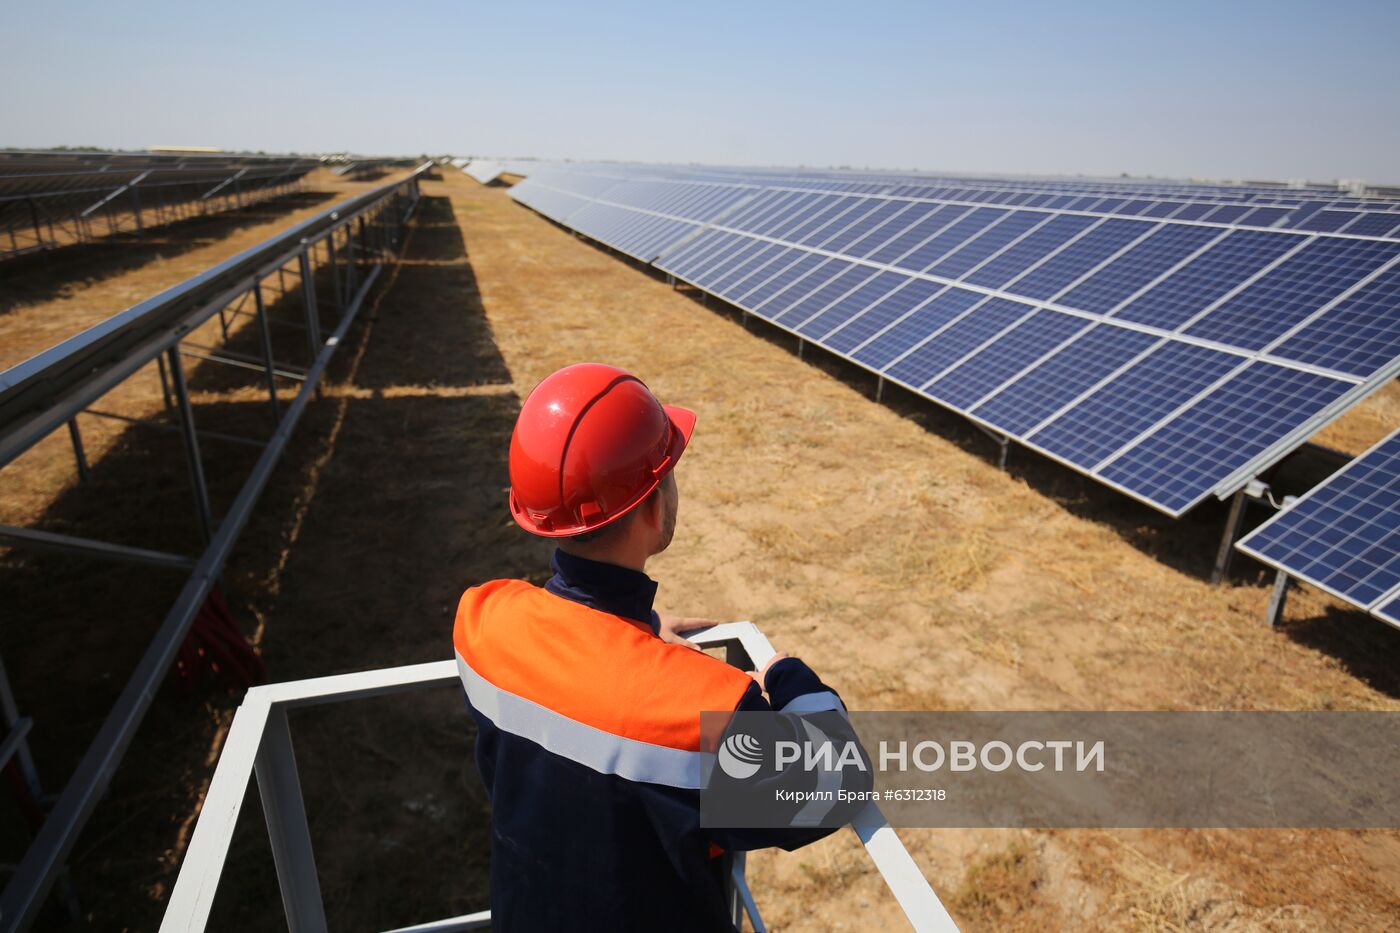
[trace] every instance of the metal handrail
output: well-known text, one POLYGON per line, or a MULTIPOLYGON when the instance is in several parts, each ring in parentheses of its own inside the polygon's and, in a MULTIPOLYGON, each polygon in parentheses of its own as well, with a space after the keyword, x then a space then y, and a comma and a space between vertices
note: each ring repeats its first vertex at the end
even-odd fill
MULTIPOLYGON (((292 933, 323 933, 327 926, 286 714, 291 709, 437 687, 460 686, 456 662, 449 660, 267 685, 250 689, 235 715, 160 926, 161 933, 196 933, 205 929, 250 777, 256 774, 288 924, 292 933)), ((852 827, 915 930, 925 933, 955 933, 957 927, 877 807, 871 803, 855 820, 852 827)), ((729 662, 758 669, 775 654, 769 641, 751 622, 726 623, 687 636, 704 647, 727 647, 729 662)), ((389 933, 439 933, 486 928, 490 923, 490 910, 395 929, 389 933)), ((755 930, 764 930, 739 862, 733 877, 755 930)))

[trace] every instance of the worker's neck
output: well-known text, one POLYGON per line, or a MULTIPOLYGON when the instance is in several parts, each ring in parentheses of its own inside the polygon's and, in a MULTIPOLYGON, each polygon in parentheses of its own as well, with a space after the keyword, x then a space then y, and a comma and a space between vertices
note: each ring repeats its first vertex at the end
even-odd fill
POLYGON ((560 549, 569 554, 589 560, 612 564, 644 573, 647 560, 651 556, 647 548, 633 545, 624 541, 596 547, 574 543, 560 544, 560 549))

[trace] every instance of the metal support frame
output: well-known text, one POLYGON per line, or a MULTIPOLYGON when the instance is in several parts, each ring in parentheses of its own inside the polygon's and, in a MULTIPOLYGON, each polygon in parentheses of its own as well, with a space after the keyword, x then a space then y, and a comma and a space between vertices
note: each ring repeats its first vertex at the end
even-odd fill
MULTIPOLYGON (((326 922, 286 715, 292 709, 427 689, 461 689, 455 660, 448 660, 261 686, 250 689, 236 712, 160 926, 161 933, 194 933, 205 930, 249 780, 256 774, 289 928, 294 933, 324 933, 326 922)), ((859 813, 851 826, 913 928, 920 933, 954 933, 958 928, 878 808, 872 803, 859 813)), ((746 669, 760 668, 775 654, 767 638, 750 622, 734 622, 687 635, 703 648, 724 648, 728 662, 746 669)), ((746 914, 757 932, 766 929, 744 875, 742 854, 732 862, 730 907, 746 914)), ((490 910, 399 928, 390 933, 440 933, 489 927, 490 910)))
MULTIPOLYGON (((274 425, 280 423, 281 415, 277 397, 276 371, 276 363, 273 351, 268 317, 263 299, 261 281, 253 285, 256 319, 259 330, 260 345, 262 350, 265 375, 269 393, 269 401, 274 425)), ((332 242, 330 237, 326 239, 328 243, 332 242)))
POLYGON ((1214 585, 1221 583, 1228 572, 1232 555, 1234 542, 1237 538, 1242 523, 1246 499, 1246 491, 1242 489, 1233 496, 1212 572, 1211 581, 1214 585))
POLYGON ((184 570, 192 570, 196 563, 194 559, 169 553, 51 532, 0 524, 0 539, 36 550, 184 570))
MULTIPOLYGON (((194 620, 220 576, 225 563, 337 349, 359 313, 384 266, 375 265, 351 293, 329 339, 317 342, 310 367, 248 476, 217 526, 208 508, 193 413, 181 363, 181 338, 215 316, 216 312, 319 241, 368 214, 383 214, 385 222, 406 228, 417 207, 424 165, 408 176, 352 198, 274 238, 112 318, 42 354, 0 374, 0 466, 11 461, 154 360, 160 361, 164 387, 182 430, 202 524, 209 527, 207 545, 98 732, 0 894, 0 933, 24 930, 34 921, 86 822, 101 799, 194 620)), ((184 558, 19 529, 18 543, 177 567, 184 558)))
MULTIPOLYGON (((183 429, 177 424, 166 424, 158 421, 143 419, 118 413, 89 408, 85 410, 85 414, 101 418, 118 421, 160 431, 179 431, 183 429)), ((207 430, 199 431, 199 437, 260 448, 266 445, 263 440, 207 430)))
POLYGON ((213 537, 214 523, 192 407, 177 344, 167 351, 183 442, 194 495, 201 539, 206 546, 213 537))
POLYGON ((87 482, 90 477, 89 463, 86 457, 80 432, 76 415, 67 422, 70 439, 74 454, 77 471, 81 482, 87 482))
POLYGON ((1275 628, 1281 620, 1286 603, 1291 579, 1285 571, 1279 570, 1276 575, 1275 581, 1271 590, 1266 612, 1266 621, 1271 628, 1275 628))
POLYGON ((886 381, 882 375, 877 377, 877 382, 875 400, 877 404, 882 403, 886 381))
MULTIPOLYGON (((976 428, 995 442, 999 446, 998 461, 998 468, 1005 472, 1010 442, 1009 436, 992 431, 975 422, 969 422, 976 428)), ((879 392, 883 387, 884 381, 881 377, 877 390, 877 401, 879 392)))

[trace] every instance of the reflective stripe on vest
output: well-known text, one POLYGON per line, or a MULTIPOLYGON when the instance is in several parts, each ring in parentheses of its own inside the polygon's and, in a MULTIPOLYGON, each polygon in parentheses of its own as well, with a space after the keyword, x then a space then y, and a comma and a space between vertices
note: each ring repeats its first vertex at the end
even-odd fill
POLYGON ((476 673, 458 652, 456 656, 459 673, 472 706, 503 731, 533 741, 549 751, 602 773, 615 775, 628 780, 692 789, 703 787, 714 758, 712 753, 676 749, 620 737, 573 720, 554 711, 496 687, 476 673))

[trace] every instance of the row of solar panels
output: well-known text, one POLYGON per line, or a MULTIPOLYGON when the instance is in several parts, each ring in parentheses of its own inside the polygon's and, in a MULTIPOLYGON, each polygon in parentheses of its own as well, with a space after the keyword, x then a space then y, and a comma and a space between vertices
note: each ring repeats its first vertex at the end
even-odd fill
MULTIPOLYGON (((822 191, 887 196, 937 202, 1078 212, 1091 214, 1228 224, 1269 229, 1281 228, 1372 237, 1400 238, 1400 199, 1358 199, 1331 197, 1268 197, 1228 188, 1166 193, 1127 182, 1120 187, 1067 190, 1048 181, 1035 188, 1003 187, 992 181, 931 186, 926 179, 913 180, 896 177, 867 181, 796 177, 776 174, 725 176, 712 170, 702 173, 669 169, 655 179, 725 187, 741 186, 798 191, 822 191)), ((562 182, 569 175, 619 182, 640 179, 636 168, 621 173, 618 166, 603 166, 591 171, 572 167, 547 170, 562 182)), ((563 183, 563 190, 578 190, 574 184, 563 183)))
POLYGON ((1048 207, 1008 208, 886 194, 842 193, 769 185, 766 177, 725 185, 651 177, 538 166, 511 193, 518 201, 580 232, 657 267, 1171 515, 1179 515, 1212 494, 1225 497, 1400 370, 1400 243, 1382 239, 1243 228, 1223 223, 1132 218, 1048 207))
MULTIPOLYGON (((1372 197, 1344 195, 1339 187, 1284 187, 1170 182, 1147 179, 1123 179, 1005 178, 978 176, 810 171, 699 168, 668 166, 659 170, 673 180, 732 182, 736 176, 772 182, 861 193, 877 193, 898 185, 911 191, 937 188, 1003 191, 1017 193, 1099 194, 1105 195, 1296 206, 1316 200, 1338 208, 1389 210, 1400 208, 1393 200, 1380 194, 1372 197)), ((658 167, 621 164, 580 165, 588 172, 604 171, 623 177, 638 174, 656 176, 658 167)))
POLYGON ((162 162, 154 165, 109 163, 106 167, 88 166, 64 167, 45 161, 0 160, 0 201, 36 198, 52 199, 104 192, 134 184, 148 188, 177 185, 217 184, 222 180, 237 176, 241 184, 251 187, 296 180, 320 164, 316 159, 296 159, 276 160, 260 159, 244 164, 227 164, 223 161, 204 161, 183 165, 162 162))
POLYGON ((1242 551, 1292 576, 1317 586, 1400 628, 1400 431, 1395 432, 1247 536, 1237 545, 1242 551))

